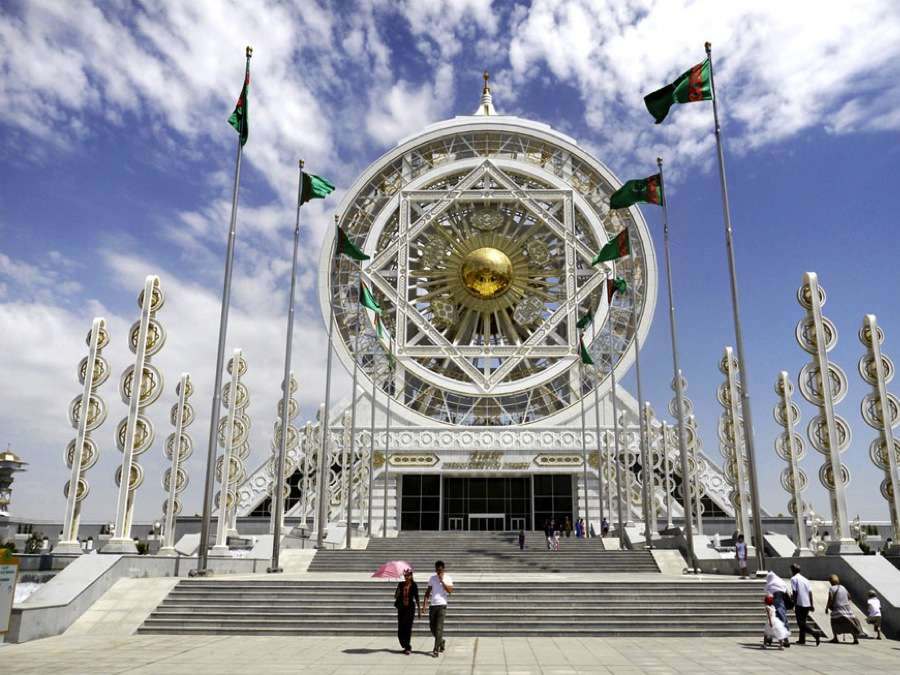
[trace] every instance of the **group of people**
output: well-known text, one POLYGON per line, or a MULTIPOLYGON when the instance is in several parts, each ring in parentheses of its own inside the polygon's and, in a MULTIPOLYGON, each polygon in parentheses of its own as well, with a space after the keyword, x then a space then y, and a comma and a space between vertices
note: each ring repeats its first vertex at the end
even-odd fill
POLYGON ((424 598, 424 604, 420 606, 419 591, 411 569, 404 569, 403 580, 398 585, 395 591, 394 605, 398 613, 398 639, 405 655, 411 654, 411 633, 416 614, 421 618, 424 612, 428 611, 430 630, 434 638, 434 645, 431 655, 436 658, 445 651, 446 643, 443 636, 444 624, 449 597, 454 589, 451 577, 445 573, 445 563, 439 559, 435 564, 435 572, 429 579, 424 598))
MULTIPOLYGON (((797 619, 799 634, 797 644, 806 644, 807 635, 813 636, 818 647, 824 634, 816 627, 809 623, 809 615, 815 611, 812 590, 809 580, 801 573, 800 565, 791 564, 792 575, 789 584, 773 572, 769 572, 766 579, 764 603, 766 612, 766 622, 764 632, 764 646, 776 645, 781 649, 790 646, 790 628, 786 611, 793 608, 797 619)), ((853 614, 849 593, 837 575, 831 575, 829 593, 824 613, 829 614, 833 636, 830 643, 838 643, 840 635, 849 634, 853 639, 853 644, 859 644, 859 637, 867 637, 859 621, 853 614)), ((869 590, 867 604, 867 622, 874 627, 876 639, 881 639, 881 604, 874 590, 869 590)))

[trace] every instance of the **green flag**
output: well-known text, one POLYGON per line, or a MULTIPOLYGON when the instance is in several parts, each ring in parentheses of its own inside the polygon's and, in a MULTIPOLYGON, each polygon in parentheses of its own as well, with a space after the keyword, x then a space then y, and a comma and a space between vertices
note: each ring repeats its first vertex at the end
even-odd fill
POLYGON ((656 174, 643 179, 633 179, 628 181, 610 197, 610 209, 616 209, 626 208, 640 202, 662 205, 664 198, 660 175, 656 174))
POLYGON ((594 363, 592 358, 589 352, 585 346, 583 342, 583 336, 579 340, 580 351, 581 363, 585 365, 593 365, 594 363))
POLYGON ((644 97, 645 105, 657 124, 661 123, 666 117, 672 105, 676 103, 685 103, 712 99, 712 95, 709 60, 707 59, 679 76, 676 80, 660 89, 649 94, 644 97))
POLYGON ((335 186, 326 179, 315 175, 302 172, 303 179, 300 201, 301 205, 315 198, 323 198, 335 190, 335 186))
POLYGON ((335 253, 338 255, 345 255, 355 260, 360 261, 369 260, 369 256, 362 252, 349 238, 342 228, 338 226, 336 237, 336 244, 335 253))
POLYGON ((630 252, 630 243, 627 229, 624 229, 604 246, 591 262, 592 266, 605 261, 611 261, 629 254, 630 252))
POLYGON ((607 279, 606 283, 607 285, 607 296, 608 302, 612 302, 613 297, 616 292, 624 293, 627 288, 626 282, 623 278, 619 277, 614 279, 607 279))
POLYGON ((360 285, 360 296, 359 296, 361 304, 366 308, 376 313, 377 315, 381 315, 382 309, 366 285, 361 282, 360 285))
POLYGON ((594 317, 592 311, 588 309, 587 313, 579 319, 576 325, 578 329, 583 330, 592 323, 594 317))
POLYGON ((248 138, 249 131, 248 98, 250 80, 249 69, 249 57, 248 60, 244 83, 234 110, 227 122, 239 133, 241 147, 245 144, 248 138))

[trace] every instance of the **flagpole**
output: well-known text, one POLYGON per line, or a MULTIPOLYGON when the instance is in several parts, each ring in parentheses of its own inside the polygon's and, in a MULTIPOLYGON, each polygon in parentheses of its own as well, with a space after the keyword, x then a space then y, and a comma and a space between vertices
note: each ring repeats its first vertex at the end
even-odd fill
POLYGON ((374 483, 374 461, 375 439, 376 406, 377 384, 377 366, 373 354, 372 387, 371 399, 370 440, 370 449, 368 461, 367 522, 366 530, 368 538, 372 538, 372 516, 373 514, 372 503, 374 483))
POLYGON ((747 370, 739 308, 739 303, 733 240, 733 232, 724 163, 724 155, 715 89, 713 62, 710 42, 705 42, 705 49, 709 63, 710 83, 713 105, 715 132, 725 228, 726 249, 730 275, 730 285, 735 333, 735 345, 740 368, 741 397, 745 446, 747 454, 753 523, 753 534, 756 545, 756 554, 759 570, 765 569, 764 542, 759 501, 757 470, 755 459, 755 449, 747 370))
MULTIPOLYGON (((333 301, 330 295, 331 267, 334 262, 337 239, 336 231, 329 260, 328 269, 329 277, 326 281, 326 291, 329 295, 328 299, 329 305, 328 338, 328 350, 326 362, 326 382, 324 410, 321 422, 321 447, 320 451, 322 458, 320 465, 318 507, 317 548, 322 548, 324 540, 324 531, 327 524, 328 512, 329 473, 330 465, 328 459, 330 400, 332 369, 332 344, 334 321, 334 310, 333 301)), ((339 221, 339 215, 335 214, 334 219, 336 228, 339 221)))
POLYGON ((383 507, 382 538, 386 538, 387 526, 388 481, 389 454, 390 440, 391 408, 392 392, 394 376, 394 366, 389 363, 389 377, 388 388, 386 392, 386 414, 385 445, 383 479, 383 507))
POLYGON ((284 375, 282 385, 283 393, 281 405, 279 450, 276 465, 275 484, 272 495, 273 504, 275 508, 271 565, 266 571, 270 573, 283 572, 279 566, 281 529, 284 506, 284 473, 286 458, 289 416, 290 384, 293 333, 295 306, 296 274, 298 259, 300 232, 300 217, 303 183, 303 174, 304 160, 298 161, 299 171, 298 191, 295 226, 293 240, 291 279, 289 298, 284 367, 284 375))
POLYGON ((601 524, 604 517, 603 498, 604 500, 603 477, 603 455, 601 448, 600 401, 600 383, 599 370, 596 362, 594 366, 595 386, 594 390, 595 398, 594 404, 595 412, 596 441, 598 456, 598 490, 599 512, 599 521, 601 524))
MULTIPOLYGON (((590 532, 590 523, 588 499, 589 499, 588 490, 587 449, 586 434, 585 411, 584 396, 582 394, 581 384, 579 392, 581 412, 582 459, 583 461, 583 480, 585 500, 584 508, 586 532, 590 532)), ((583 362, 580 368, 580 382, 584 380, 585 370, 583 362)), ((583 339, 580 339, 580 344, 582 348, 586 350, 584 346, 583 339)))
POLYGON ((345 511, 346 531, 346 549, 350 551, 352 540, 351 526, 352 512, 353 464, 354 459, 356 422, 358 369, 358 362, 360 327, 362 320, 361 304, 362 298, 362 262, 359 261, 359 285, 357 302, 356 329, 353 359, 354 363, 352 381, 350 447, 344 451, 348 455, 347 470, 347 487, 345 511))
MULTIPOLYGON (((668 202, 664 186, 663 165, 662 157, 657 157, 659 172, 663 214, 664 251, 668 296, 670 332, 677 411, 678 441, 683 485, 685 494, 689 495, 687 446, 684 412, 684 394, 678 355, 673 284, 671 268, 669 234, 668 202)), ((696 559, 693 540, 692 508, 689 496, 684 498, 684 527, 691 570, 696 569, 696 559)))
POLYGON ((665 484, 665 501, 667 521, 666 531, 673 530, 671 504, 670 475, 670 460, 669 456, 670 444, 670 433, 671 427, 667 423, 663 422, 663 451, 665 484))
MULTIPOLYGON (((214 487, 214 468, 216 459, 223 373, 235 245, 236 231, 236 221, 243 145, 239 136, 236 155, 231 212, 226 252, 226 260, 220 314, 216 367, 213 390, 213 394, 204 489, 201 528, 196 575, 205 576, 208 572, 208 541, 210 529, 212 496, 214 487)), ((249 75, 250 60, 252 56, 252 47, 246 46, 245 84, 249 75)), ((225 510, 223 505, 219 510, 225 510)))
POLYGON ((612 321, 612 298, 609 298, 608 344, 610 361, 610 368, 612 395, 614 437, 617 501, 618 537, 620 550, 625 550, 622 492, 622 468, 619 433, 617 398, 617 387, 613 354, 612 321))
POLYGON ((644 525, 645 546, 652 549, 652 543, 649 519, 649 494, 647 482, 648 452, 648 440, 644 437, 646 421, 644 410, 642 394, 638 332, 637 295, 636 288, 637 275, 636 260, 633 247, 629 246, 631 250, 630 255, 632 266, 632 321, 634 328, 635 369, 637 389, 639 425, 639 449, 642 466, 644 470, 644 479, 642 483, 642 506, 644 525))

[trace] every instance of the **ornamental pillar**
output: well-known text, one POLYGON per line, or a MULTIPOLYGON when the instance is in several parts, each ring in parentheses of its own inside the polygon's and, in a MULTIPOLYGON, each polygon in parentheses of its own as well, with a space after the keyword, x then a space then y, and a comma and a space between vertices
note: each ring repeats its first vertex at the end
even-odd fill
POLYGON ((66 499, 66 507, 63 523, 63 534, 53 551, 57 553, 81 554, 82 550, 78 540, 81 506, 90 489, 84 474, 99 460, 99 448, 89 436, 102 425, 107 415, 106 404, 98 393, 99 387, 108 379, 110 372, 108 363, 101 354, 103 349, 110 341, 104 318, 94 318, 86 340, 89 350, 87 355, 78 365, 78 378, 83 387, 83 392, 73 400, 69 407, 69 419, 76 432, 76 436, 68 445, 65 452, 66 465, 70 470, 70 478, 65 484, 63 492, 66 499))
POLYGON ((734 508, 735 527, 739 534, 743 534, 749 546, 753 535, 750 523, 750 504, 748 486, 748 464, 744 453, 743 420, 740 413, 740 396, 739 365, 731 347, 726 347, 719 365, 720 372, 725 376, 725 381, 717 388, 717 399, 723 408, 718 429, 721 453, 725 461, 725 477, 731 488, 729 498, 734 508))
POLYGON ((798 549, 794 555, 809 556, 813 555, 809 548, 805 520, 807 506, 802 499, 802 493, 808 482, 806 474, 799 466, 799 462, 805 455, 802 437, 793 430, 800 421, 800 409, 791 399, 793 388, 787 371, 781 371, 774 388, 780 399, 773 411, 775 421, 785 429, 775 440, 775 449, 778 456, 787 462, 788 466, 781 474, 781 485, 790 495, 788 510, 795 519, 798 549))
POLYGON ((163 542, 158 554, 165 556, 176 556, 175 541, 176 518, 183 508, 179 496, 187 487, 189 479, 184 463, 192 454, 192 440, 186 429, 194 421, 194 412, 189 400, 193 390, 189 373, 183 373, 176 387, 177 401, 170 411, 170 419, 175 431, 167 437, 164 449, 165 455, 172 463, 163 476, 162 485, 168 496, 163 503, 164 524, 163 529, 163 542))

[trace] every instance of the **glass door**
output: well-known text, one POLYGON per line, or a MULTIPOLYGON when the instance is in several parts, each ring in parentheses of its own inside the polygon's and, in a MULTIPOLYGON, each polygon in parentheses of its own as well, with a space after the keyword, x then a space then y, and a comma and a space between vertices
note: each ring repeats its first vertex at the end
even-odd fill
POLYGON ((448 519, 448 529, 451 531, 459 531, 463 530, 463 525, 464 521, 463 518, 457 517, 452 517, 448 519))

